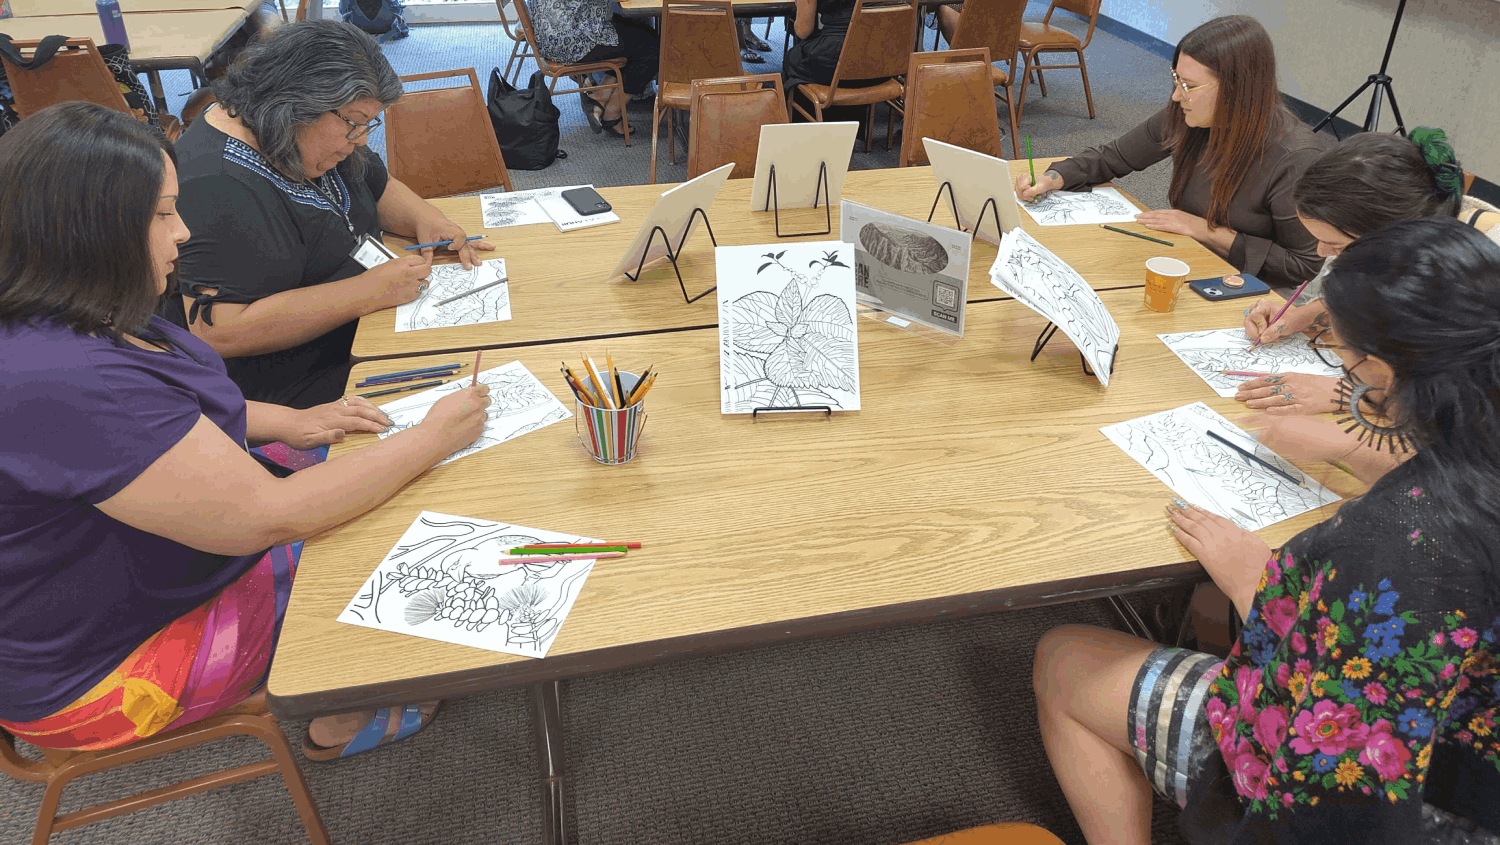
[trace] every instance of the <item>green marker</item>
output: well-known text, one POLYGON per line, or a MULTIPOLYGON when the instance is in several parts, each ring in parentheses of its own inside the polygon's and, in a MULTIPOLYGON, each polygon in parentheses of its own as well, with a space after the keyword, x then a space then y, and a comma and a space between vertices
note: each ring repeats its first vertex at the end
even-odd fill
POLYGON ((544 548, 532 548, 520 547, 509 549, 508 554, 517 555, 583 554, 598 552, 627 552, 628 546, 551 546, 544 548))
POLYGON ((1026 145, 1030 171, 1030 183, 1033 188, 1036 184, 1036 177, 1034 165, 1034 159, 1032 153, 1032 145, 1029 133, 1026 137, 1026 145))

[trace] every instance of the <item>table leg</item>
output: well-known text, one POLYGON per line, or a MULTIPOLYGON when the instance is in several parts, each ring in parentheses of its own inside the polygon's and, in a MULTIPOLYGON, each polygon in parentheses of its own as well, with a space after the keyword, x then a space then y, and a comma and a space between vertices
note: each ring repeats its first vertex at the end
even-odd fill
POLYGON ((165 95, 164 89, 159 70, 153 68, 146 71, 151 94, 159 112, 164 114, 170 111, 165 95))
POLYGON ((1119 617, 1129 632, 1141 638, 1150 640, 1153 636, 1150 628, 1132 605, 1125 598, 1118 596, 1108 596, 1107 601, 1119 617))
POLYGON ((565 798, 565 764, 560 681, 545 681, 532 686, 532 716, 542 791, 543 831, 542 845, 568 845, 571 841, 567 825, 565 798))

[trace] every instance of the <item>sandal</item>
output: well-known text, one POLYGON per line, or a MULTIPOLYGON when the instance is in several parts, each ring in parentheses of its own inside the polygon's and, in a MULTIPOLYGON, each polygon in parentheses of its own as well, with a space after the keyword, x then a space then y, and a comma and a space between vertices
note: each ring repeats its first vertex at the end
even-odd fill
POLYGON ((604 112, 604 105, 587 93, 580 93, 581 106, 591 128, 595 134, 600 134, 603 130, 602 116, 604 112))
MULTIPOLYGON (((622 138, 626 137, 624 131, 618 128, 622 122, 623 117, 610 120, 601 120, 601 130, 608 130, 608 133, 616 137, 622 138)), ((630 127, 632 132, 636 131, 634 127, 630 127)))
POLYGON ((760 52, 769 52, 772 48, 768 42, 750 32, 746 32, 746 43, 752 48, 760 52))
POLYGON ((379 708, 371 719, 352 739, 340 746, 326 747, 314 743, 309 735, 304 736, 302 746, 303 755, 310 761, 327 762, 352 756, 403 741, 421 731, 435 718, 441 706, 441 702, 437 702, 425 718, 422 713, 423 705, 413 704, 402 706, 379 708), (391 734, 393 716, 399 718, 398 728, 391 734))
POLYGON ((766 59, 753 49, 749 47, 746 47, 741 50, 740 56, 744 62, 754 64, 764 63, 766 59))

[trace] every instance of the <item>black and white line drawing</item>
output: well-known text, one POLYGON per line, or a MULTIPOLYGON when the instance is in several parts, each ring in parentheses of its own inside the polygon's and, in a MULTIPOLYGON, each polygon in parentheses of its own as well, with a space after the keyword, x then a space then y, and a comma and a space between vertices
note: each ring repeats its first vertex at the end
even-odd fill
MULTIPOLYGON (((490 402, 483 434, 470 445, 447 456, 439 466, 491 447, 572 416, 571 412, 519 362, 514 362, 479 373, 479 380, 490 387, 490 402)), ((393 420, 393 425, 378 436, 383 438, 421 423, 432 406, 444 396, 471 385, 471 376, 465 374, 448 383, 381 406, 382 411, 393 420)))
POLYGON ((483 226, 488 229, 545 223, 552 223, 551 219, 536 201, 540 197, 556 197, 567 187, 554 187, 531 190, 482 194, 480 198, 483 226))
POLYGON ((1118 326, 1106 307, 1086 281, 1071 267, 1018 227, 1005 235, 991 271, 991 280, 993 284, 1051 321, 1074 342, 1102 384, 1108 386, 1120 335, 1118 326))
POLYGON ((1330 367, 1321 360, 1300 335, 1253 348, 1242 327, 1157 335, 1159 339, 1221 397, 1234 397, 1239 385, 1256 377, 1226 375, 1224 371, 1272 373, 1295 372, 1336 378, 1342 375, 1340 368, 1330 367))
POLYGON ((395 332, 470 325, 511 320, 511 313, 508 283, 500 280, 506 277, 505 259, 490 259, 467 270, 459 263, 434 265, 431 270, 426 289, 417 299, 396 308, 395 332), (471 290, 477 292, 455 299, 459 295, 471 290))
POLYGON ((1339 500, 1337 496, 1202 403, 1195 403, 1101 428, 1102 433, 1186 501, 1224 517, 1249 530, 1256 530, 1339 500), (1207 435, 1210 428, 1302 481, 1301 486, 1242 456, 1207 435))
POLYGON ((342 622, 524 656, 545 657, 594 564, 589 560, 499 566, 496 562, 513 547, 532 543, 589 541, 585 538, 502 523, 424 511, 420 514, 338 617, 342 622))
POLYGON ((1115 188, 1100 187, 1086 192, 1053 191, 1030 203, 1022 202, 1021 206, 1040 226, 1133 222, 1140 211, 1115 188))
POLYGON ((859 410, 859 379, 851 246, 837 241, 717 248, 716 257, 719 294, 721 350, 721 408, 723 413, 751 413, 758 408, 786 408, 825 406, 838 410, 859 410))

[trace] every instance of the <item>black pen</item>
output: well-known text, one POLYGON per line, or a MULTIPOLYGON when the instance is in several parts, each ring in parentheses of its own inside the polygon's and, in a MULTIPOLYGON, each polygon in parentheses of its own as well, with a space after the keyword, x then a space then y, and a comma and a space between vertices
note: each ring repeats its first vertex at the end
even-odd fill
POLYGON ((442 379, 431 381, 397 387, 390 388, 383 390, 357 394, 359 396, 368 398, 438 386, 446 382, 442 379))
POLYGON ((1232 449, 1238 453, 1286 479, 1300 487, 1305 487, 1304 483, 1281 468, 1232 442, 1212 429, 1206 429, 1207 435, 1232 449))

